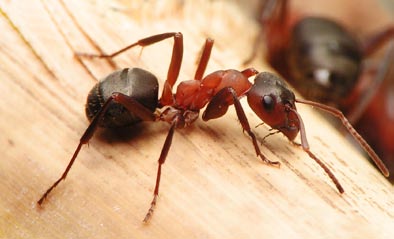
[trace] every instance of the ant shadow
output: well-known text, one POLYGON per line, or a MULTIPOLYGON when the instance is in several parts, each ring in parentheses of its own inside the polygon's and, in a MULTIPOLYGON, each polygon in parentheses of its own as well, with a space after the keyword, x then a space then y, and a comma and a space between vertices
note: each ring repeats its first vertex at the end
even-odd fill
POLYGON ((108 143, 109 142, 113 143, 122 142, 127 142, 137 138, 141 137, 142 134, 145 133, 147 127, 145 124, 141 123, 140 124, 119 128, 101 128, 97 129, 97 132, 96 132, 94 137, 98 140, 102 142, 108 143))
POLYGON ((99 141, 103 143, 108 143, 112 144, 129 142, 147 137, 152 136, 158 135, 168 131, 168 128, 166 124, 152 124, 149 122, 140 122, 140 123, 126 127, 116 128, 98 128, 96 132, 94 137, 99 141))

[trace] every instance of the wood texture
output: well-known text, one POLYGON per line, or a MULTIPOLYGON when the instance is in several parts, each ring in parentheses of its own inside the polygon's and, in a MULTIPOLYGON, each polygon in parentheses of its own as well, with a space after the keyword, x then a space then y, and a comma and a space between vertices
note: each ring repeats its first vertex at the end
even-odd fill
MULTIPOLYGON (((106 60, 76 60, 74 52, 112 52, 140 38, 167 31, 181 31, 184 35, 185 53, 180 80, 191 79, 194 74, 196 58, 206 37, 212 37, 216 41, 208 71, 230 68, 243 69, 241 63, 248 55, 258 26, 236 2, 220 1, 146 1, 68 1, 13 1, 5 0, 0 2, 0 88, 2 95, 0 106, 0 147, 2 154, 0 162, 0 238, 390 238, 394 232, 394 189, 374 167, 336 130, 311 108, 298 106, 305 121, 311 148, 332 170, 345 188, 345 194, 339 195, 331 181, 313 161, 300 149, 292 145, 280 134, 272 136, 260 147, 266 156, 283 164, 280 169, 263 165, 255 155, 250 139, 243 133, 232 108, 226 116, 207 123, 199 121, 189 128, 177 131, 163 171, 161 190, 156 211, 151 222, 145 226, 142 220, 149 206, 153 191, 158 157, 169 126, 165 123, 145 124, 116 133, 100 130, 89 144, 83 148, 67 179, 56 188, 41 209, 35 204, 42 194, 63 172, 87 123, 84 112, 86 94, 98 79, 114 70, 106 60)), ((172 39, 143 49, 134 49, 115 59, 118 67, 137 66, 148 69, 164 80, 170 58, 172 39)), ((259 125, 259 120, 243 101, 251 125, 259 125)), ((265 125, 254 129, 260 140, 269 132, 265 125)), ((260 70, 270 70, 259 59, 252 65, 260 70)))

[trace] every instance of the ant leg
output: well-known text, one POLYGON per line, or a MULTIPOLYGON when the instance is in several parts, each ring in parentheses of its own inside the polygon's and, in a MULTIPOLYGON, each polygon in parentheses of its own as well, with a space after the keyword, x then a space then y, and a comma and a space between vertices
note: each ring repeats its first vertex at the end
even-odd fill
POLYGON ((276 134, 281 133, 281 131, 276 129, 275 129, 272 128, 268 130, 270 131, 274 130, 274 132, 271 132, 266 135, 262 138, 262 142, 265 142, 266 138, 268 138, 268 137, 276 134))
POLYGON ((363 138, 353 127, 349 122, 347 118, 345 117, 341 111, 333 107, 328 106, 323 104, 311 101, 300 99, 296 99, 296 102, 305 104, 310 105, 328 113, 329 113, 334 116, 341 120, 342 124, 359 144, 368 154, 385 177, 389 177, 389 172, 387 168, 383 162, 375 152, 370 146, 363 138))
POLYGON ((362 70, 357 84, 350 93, 344 105, 356 105, 350 109, 349 112, 345 112, 349 121, 352 123, 357 122, 361 115, 368 106, 372 99, 376 94, 378 90, 386 79, 388 80, 390 68, 393 63, 393 52, 394 26, 391 26, 382 31, 375 34, 365 41, 361 49, 364 56, 368 56, 374 53, 385 45, 391 43, 388 47, 385 55, 378 66, 366 67, 362 70), (369 75, 375 75, 372 77, 369 75))
POLYGON ((288 0, 266 0, 263 5, 259 21, 262 25, 261 29, 258 34, 255 38, 251 48, 252 50, 249 55, 242 63, 244 65, 248 65, 257 57, 257 53, 260 49, 260 47, 265 40, 267 32, 267 29, 274 28, 283 28, 285 23, 288 18, 288 0))
POLYGON ((171 105, 173 102, 173 96, 172 89, 175 83, 178 78, 181 66, 183 55, 183 35, 180 33, 176 33, 174 36, 174 43, 173 47, 171 60, 167 75, 167 78, 164 84, 161 98, 159 100, 159 105, 163 106, 167 105, 171 105))
POLYGON ((207 66, 210 57, 214 42, 214 40, 210 38, 207 38, 205 44, 202 49, 202 52, 198 65, 195 75, 194 79, 200 81, 202 80, 203 76, 207 66))
POLYGON ((217 118, 223 115, 227 112, 229 105, 234 104, 238 118, 244 131, 246 131, 251 138, 257 155, 262 159, 264 163, 276 166, 280 166, 280 163, 276 161, 272 161, 266 158, 261 152, 258 145, 256 137, 253 132, 252 132, 248 121, 241 104, 234 89, 230 87, 225 87, 216 94, 212 98, 203 114, 202 118, 205 122, 211 119, 217 118))
POLYGON ((393 39, 394 39, 394 26, 391 26, 386 29, 372 36, 366 41, 362 47, 363 55, 368 57, 371 53, 372 54, 382 47, 383 45, 393 39))
POLYGON ((100 55, 80 53, 76 55, 91 58, 95 57, 100 58, 112 58, 136 46, 140 46, 143 47, 148 46, 169 38, 174 37, 174 42, 171 60, 167 75, 167 78, 163 88, 162 98, 159 100, 161 106, 168 105, 173 102, 172 93, 172 88, 176 81, 179 75, 180 70, 183 56, 183 37, 182 33, 178 32, 170 32, 168 33, 158 34, 138 40, 138 41, 128 46, 110 54, 98 54, 100 55))
POLYGON ((289 4, 288 0, 268 0, 264 3, 262 13, 260 17, 260 21, 265 28, 267 25, 271 25, 284 26, 282 25, 287 21, 289 16, 288 7, 289 4))
MULTIPOLYGON (((269 133, 262 138, 261 140, 261 144, 263 144, 265 142, 266 138, 270 137, 271 136, 282 132, 278 129, 272 128, 267 129, 271 132, 269 133)), ((259 127, 259 126, 264 124, 264 122, 261 123, 256 126, 255 127, 255 128, 259 127)), ((299 147, 299 144, 295 143, 297 142, 291 141, 293 143, 298 145, 299 147)))
MULTIPOLYGON (((175 39, 180 37, 182 42, 182 34, 178 32, 171 32, 167 33, 164 33, 155 35, 141 39, 119 50, 109 54, 96 54, 82 53, 78 53, 79 57, 80 56, 91 58, 112 58, 136 46, 139 46, 143 47, 151 45, 166 39, 173 37, 175 39)), ((183 41, 182 44, 183 46, 183 41)))
POLYGON ((152 121, 156 119, 156 117, 151 111, 141 104, 132 98, 126 95, 119 93, 113 93, 111 97, 105 102, 101 109, 96 115, 93 119, 88 127, 80 139, 80 141, 70 161, 65 170, 59 179, 49 188, 47 190, 41 197, 37 202, 40 206, 42 204, 49 194, 61 181, 65 179, 73 164, 78 155, 81 148, 83 144, 87 144, 92 137, 97 128, 98 124, 103 117, 109 106, 112 101, 118 102, 127 108, 131 112, 132 112, 142 119, 148 121, 152 121))
POLYGON ((280 29, 284 27, 289 18, 288 15, 288 0, 266 0, 262 6, 261 14, 259 20, 260 25, 261 23, 261 29, 258 34, 255 38, 252 46, 252 50, 247 58, 243 61, 242 65, 247 65, 251 63, 256 57, 259 49, 262 44, 265 40, 267 34, 270 35, 270 29, 280 29))
POLYGON ((169 151, 172 141, 174 133, 177 123, 177 119, 174 119, 174 120, 171 125, 171 127, 168 133, 163 146, 161 152, 158 162, 158 167, 156 181, 154 192, 153 200, 151 201, 151 205, 143 221, 143 222, 147 223, 149 221, 153 214, 157 201, 161 176, 161 168, 165 161, 169 151))
POLYGON ((246 69, 241 72, 245 77, 249 78, 249 77, 257 75, 259 73, 256 69, 252 68, 248 68, 246 69))
POLYGON ((391 80, 391 72, 394 67, 394 40, 388 47, 387 51, 385 55, 380 62, 378 66, 370 67, 371 68, 364 67, 360 75, 359 81, 356 86, 352 91, 349 98, 348 102, 345 103, 348 105, 355 105, 345 113, 348 119, 351 123, 357 122, 362 115, 362 114, 370 104, 372 99, 383 85, 391 80), (372 73, 373 77, 369 77, 372 73))

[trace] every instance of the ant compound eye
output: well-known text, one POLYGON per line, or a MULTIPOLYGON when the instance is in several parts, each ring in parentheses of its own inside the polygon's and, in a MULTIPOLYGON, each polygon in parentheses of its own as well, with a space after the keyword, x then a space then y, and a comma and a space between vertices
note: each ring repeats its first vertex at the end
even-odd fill
POLYGON ((266 96, 263 96, 262 100, 262 104, 265 110, 270 111, 274 110, 275 102, 272 96, 268 95, 264 95, 266 96))

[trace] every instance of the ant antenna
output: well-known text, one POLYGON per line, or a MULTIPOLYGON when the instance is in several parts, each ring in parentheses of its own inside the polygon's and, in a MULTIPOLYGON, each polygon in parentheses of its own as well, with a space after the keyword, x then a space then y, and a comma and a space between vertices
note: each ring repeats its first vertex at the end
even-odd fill
POLYGON ((319 159, 309 150, 309 144, 307 140, 305 128, 303 121, 299 113, 295 110, 290 107, 287 107, 289 110, 296 114, 297 117, 299 121, 299 125, 301 141, 301 145, 304 151, 322 168, 332 181, 335 185, 340 193, 344 193, 344 190, 338 180, 328 167, 319 159))
MULTIPOLYGON (((310 105, 319 109, 323 111, 327 112, 341 120, 341 121, 343 125, 353 137, 368 154, 382 173, 385 177, 389 177, 389 172, 386 166, 375 152, 363 138, 353 127, 348 120, 343 114, 341 111, 333 107, 328 106, 320 103, 302 99, 296 99, 295 101, 299 103, 310 105)), ((301 118, 299 117, 300 121, 301 137, 301 141, 302 139, 303 131, 302 133, 303 124, 301 118)))

